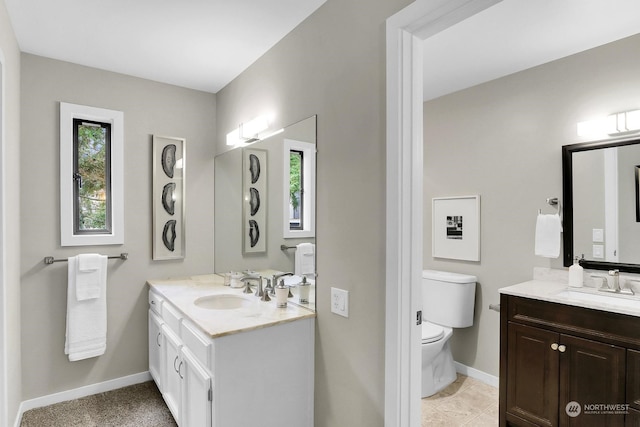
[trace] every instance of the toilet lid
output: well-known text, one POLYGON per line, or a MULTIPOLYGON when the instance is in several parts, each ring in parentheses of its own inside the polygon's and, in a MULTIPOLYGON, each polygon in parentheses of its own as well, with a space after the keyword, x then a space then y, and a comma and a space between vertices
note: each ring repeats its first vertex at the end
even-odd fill
POLYGON ((428 322, 422 322, 422 343, 429 343, 437 341, 441 339, 444 335, 444 330, 441 326, 428 322))

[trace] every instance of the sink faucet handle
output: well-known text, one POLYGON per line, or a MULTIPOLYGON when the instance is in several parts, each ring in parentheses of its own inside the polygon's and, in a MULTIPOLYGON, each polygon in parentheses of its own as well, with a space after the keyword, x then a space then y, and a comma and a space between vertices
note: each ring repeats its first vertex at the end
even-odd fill
POLYGON ((635 295, 635 293, 631 287, 629 283, 630 282, 635 282, 640 283, 640 280, 636 279, 626 279, 625 284, 619 292, 624 294, 631 295, 635 295))
POLYGON ((591 274, 589 277, 602 279, 602 282, 600 287, 599 290, 605 289, 609 289, 609 286, 608 281, 606 276, 602 275, 595 274, 591 274))

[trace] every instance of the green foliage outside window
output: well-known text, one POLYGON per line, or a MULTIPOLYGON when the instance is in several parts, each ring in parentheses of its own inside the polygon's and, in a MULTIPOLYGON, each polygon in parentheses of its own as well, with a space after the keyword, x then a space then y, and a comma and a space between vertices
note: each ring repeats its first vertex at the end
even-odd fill
POLYGON ((78 187, 78 230, 107 230, 107 194, 108 190, 107 175, 107 161, 106 157, 108 132, 106 128, 98 125, 80 123, 77 127, 77 173, 80 177, 82 183, 78 187))

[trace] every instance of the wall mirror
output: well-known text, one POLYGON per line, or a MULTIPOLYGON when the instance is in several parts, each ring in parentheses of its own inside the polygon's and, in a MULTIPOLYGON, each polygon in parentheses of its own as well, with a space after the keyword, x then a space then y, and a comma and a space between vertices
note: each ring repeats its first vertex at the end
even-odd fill
POLYGON ((564 229, 563 233, 564 259, 564 266, 570 266, 575 256, 582 258, 580 263, 585 268, 601 270, 618 269, 625 272, 640 273, 640 223, 640 193, 639 189, 640 157, 640 139, 619 141, 590 142, 563 146, 563 167, 564 229))
MULTIPOLYGON (((215 159, 214 258, 215 272, 220 273, 249 270, 260 272, 268 277, 271 271, 300 273, 305 268, 310 268, 313 272, 309 277, 315 277, 315 251, 304 259, 313 261, 301 267, 300 257, 303 251, 298 249, 298 245, 311 243, 315 245, 315 189, 316 115, 286 127, 281 132, 254 143, 245 145, 218 155, 215 159), (299 258, 296 263, 296 252, 299 258)), ((312 290, 307 307, 315 309, 315 280, 311 278, 312 290)), ((298 275, 287 279, 289 284, 299 283, 302 278, 298 275)), ((295 297, 289 301, 299 303, 295 297)), ((293 293, 297 294, 297 288, 292 288, 293 293)))

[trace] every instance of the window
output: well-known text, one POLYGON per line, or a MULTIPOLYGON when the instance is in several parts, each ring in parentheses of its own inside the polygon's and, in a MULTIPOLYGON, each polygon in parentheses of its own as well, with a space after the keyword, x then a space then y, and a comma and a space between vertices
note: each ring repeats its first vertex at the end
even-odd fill
POLYGON ((120 244, 124 243, 123 196, 123 112, 66 103, 60 103, 60 146, 61 246, 120 244))
POLYGON ((74 213, 74 234, 109 234, 112 229, 111 200, 110 156, 111 134, 111 124, 100 122, 77 119, 73 119, 73 139, 74 171, 73 175, 74 185, 73 209, 74 213))
POLYGON ((311 143, 285 139, 284 144, 284 197, 283 216, 284 238, 294 238, 315 237, 315 163, 316 145, 311 143))

